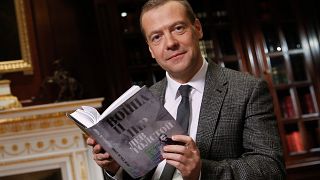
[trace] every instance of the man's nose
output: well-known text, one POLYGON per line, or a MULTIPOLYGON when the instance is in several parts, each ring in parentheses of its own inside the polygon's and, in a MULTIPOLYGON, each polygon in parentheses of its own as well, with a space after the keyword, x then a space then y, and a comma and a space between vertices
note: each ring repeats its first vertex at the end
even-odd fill
POLYGON ((167 49, 171 49, 170 50, 174 49, 178 47, 178 42, 176 38, 170 33, 169 33, 165 36, 166 38, 166 43, 167 49))

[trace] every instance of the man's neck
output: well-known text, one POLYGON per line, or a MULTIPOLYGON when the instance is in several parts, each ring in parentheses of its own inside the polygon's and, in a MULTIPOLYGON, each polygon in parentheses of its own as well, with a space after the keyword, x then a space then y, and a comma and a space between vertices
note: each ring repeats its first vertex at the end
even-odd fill
POLYGON ((168 74, 172 79, 181 84, 184 84, 190 81, 200 70, 203 65, 204 60, 201 56, 201 62, 199 59, 200 63, 199 63, 194 67, 195 66, 191 67, 190 68, 189 66, 190 70, 183 74, 172 74, 168 73, 168 74))

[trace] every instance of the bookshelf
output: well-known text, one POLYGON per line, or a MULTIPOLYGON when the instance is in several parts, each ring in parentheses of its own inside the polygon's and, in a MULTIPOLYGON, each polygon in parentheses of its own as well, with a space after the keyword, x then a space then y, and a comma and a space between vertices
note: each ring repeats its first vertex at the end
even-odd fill
POLYGON ((257 27, 255 36, 256 42, 256 49, 259 49, 261 53, 260 60, 260 66, 265 76, 269 83, 270 89, 273 96, 276 114, 283 145, 287 169, 289 169, 310 164, 320 160, 320 130, 320 124, 319 101, 316 99, 319 91, 318 77, 316 76, 310 44, 307 39, 307 35, 303 23, 299 17, 299 12, 298 3, 286 1, 281 2, 266 0, 255 2, 255 6, 259 8, 254 16, 257 27))
POLYGON ((270 90, 274 100, 275 110, 279 126, 280 133, 283 145, 286 164, 288 170, 299 168, 307 168, 312 169, 320 159, 320 133, 319 97, 319 78, 314 67, 314 62, 320 61, 311 56, 312 49, 310 39, 307 39, 307 35, 304 22, 300 14, 305 12, 299 8, 299 2, 295 1, 251 0, 247 0, 242 3, 235 1, 226 1, 214 2, 202 0, 203 4, 190 1, 196 12, 200 9, 201 13, 197 14, 203 24, 205 31, 209 35, 204 37, 205 42, 211 41, 214 48, 209 45, 210 52, 214 51, 212 58, 223 66, 237 70, 250 73, 258 77, 266 79, 269 85, 270 90))

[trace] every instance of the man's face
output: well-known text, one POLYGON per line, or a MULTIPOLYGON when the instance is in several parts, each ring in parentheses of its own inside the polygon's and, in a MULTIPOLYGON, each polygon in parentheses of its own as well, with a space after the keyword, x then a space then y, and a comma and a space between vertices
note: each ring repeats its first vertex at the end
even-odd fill
POLYGON ((150 10, 144 13, 142 17, 142 24, 152 57, 156 59, 157 63, 165 70, 169 73, 172 78, 182 83, 188 82, 202 66, 202 59, 199 47, 199 39, 202 38, 202 30, 200 22, 197 19, 193 24, 187 17, 184 6, 177 2, 171 1, 159 7, 150 10))

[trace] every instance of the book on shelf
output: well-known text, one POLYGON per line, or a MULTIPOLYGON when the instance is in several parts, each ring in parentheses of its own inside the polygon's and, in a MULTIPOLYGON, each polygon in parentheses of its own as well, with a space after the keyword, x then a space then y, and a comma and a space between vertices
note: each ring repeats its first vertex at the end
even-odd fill
POLYGON ((305 105, 304 110, 305 108, 305 113, 311 114, 309 113, 314 113, 315 111, 313 103, 311 94, 309 93, 306 94, 304 94, 303 99, 304 103, 303 104, 305 105))
POLYGON ((272 67, 271 72, 273 83, 277 85, 281 84, 285 84, 288 83, 286 72, 283 66, 274 66, 276 67, 272 67))
POLYGON ((305 151, 300 133, 301 132, 295 131, 294 132, 287 134, 286 137, 288 148, 289 152, 294 153, 300 153, 305 151))
POLYGON ((67 115, 71 119, 87 134, 98 142, 126 172, 134 178, 143 176, 155 167, 163 160, 161 153, 163 143, 160 138, 163 136, 170 137, 176 134, 182 134, 182 130, 175 120, 163 106, 158 97, 154 96, 145 86, 141 88, 138 86, 134 85, 122 95, 113 103, 100 115, 95 108, 84 106, 67 115))
POLYGON ((281 103, 283 114, 284 118, 291 118, 295 116, 295 112, 291 96, 285 96, 282 102, 281 103))
POLYGON ((208 58, 209 58, 213 59, 215 56, 214 52, 214 48, 213 41, 211 40, 201 40, 199 43, 201 53, 203 57, 208 58))

